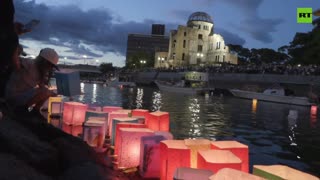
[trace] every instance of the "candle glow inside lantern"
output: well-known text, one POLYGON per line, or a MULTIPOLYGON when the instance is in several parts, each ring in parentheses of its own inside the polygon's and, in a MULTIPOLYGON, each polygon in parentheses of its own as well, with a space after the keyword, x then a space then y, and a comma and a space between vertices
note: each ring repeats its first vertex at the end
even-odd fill
POLYGON ((51 117, 51 115, 61 115, 62 113, 62 97, 49 97, 48 104, 48 123, 50 123, 51 117))
POLYGON ((199 169, 183 167, 179 167, 181 168, 177 168, 174 174, 174 180, 208 180, 210 176, 214 175, 213 174, 213 172, 209 170, 199 169))
POLYGON ((220 170, 215 174, 211 176, 210 176, 209 180, 222 180, 220 179, 229 180, 263 180, 265 179, 258 176, 257 176, 241 171, 229 168, 224 168, 220 170))
POLYGON ((275 179, 280 180, 284 179, 293 180, 318 180, 320 179, 314 176, 297 170, 287 166, 281 165, 272 165, 268 166, 262 165, 254 165, 253 168, 253 174, 267 179, 275 179))
POLYGON ((88 105, 76 102, 66 102, 64 103, 63 118, 63 122, 68 125, 82 125, 85 119, 85 114, 88 107, 88 105))
POLYGON ((62 130, 67 133, 76 137, 79 137, 83 132, 83 126, 79 125, 75 126, 71 125, 71 126, 64 123, 62 125, 62 130))
POLYGON ((170 122, 169 117, 169 113, 167 112, 156 111, 156 112, 149 113, 148 117, 146 119, 146 123, 147 127, 155 131, 169 131, 169 124, 170 122))
POLYGON ((211 144, 211 149, 224 150, 229 150, 239 158, 240 158, 242 162, 242 166, 241 170, 245 172, 249 172, 249 151, 248 146, 240 143, 236 141, 213 141, 211 144))
POLYGON ((100 117, 105 118, 105 121, 107 121, 108 117, 108 113, 106 112, 102 112, 87 110, 85 114, 85 122, 88 121, 89 118, 92 117, 100 117))
POLYGON ((153 131, 149 129, 145 128, 120 128, 120 131, 119 136, 121 140, 120 147, 119 145, 118 164, 118 168, 130 168, 139 166, 140 158, 140 147, 141 137, 153 135, 153 131))
POLYGON ((146 125, 145 124, 129 123, 118 123, 116 126, 115 144, 114 149, 114 154, 117 155, 119 154, 119 148, 121 145, 121 139, 119 135, 120 133, 120 129, 123 128, 146 128, 146 125))
POLYGON ((239 170, 241 170, 241 160, 230 151, 228 150, 201 150, 199 151, 198 152, 198 166, 197 168, 201 169, 205 169, 213 171, 215 173, 224 168, 231 168, 239 170))
POLYGON ((185 145, 184 140, 165 140, 160 142, 160 179, 163 180, 173 179, 174 174, 175 170, 179 167, 190 167, 190 156, 191 152, 189 148, 185 145))
POLYGON ((107 126, 108 131, 108 135, 111 137, 112 136, 111 131, 112 133, 112 119, 117 118, 127 118, 128 116, 128 112, 122 112, 124 111, 118 112, 119 111, 114 111, 110 113, 109 112, 108 121, 108 126, 107 124, 108 128, 107 126))
POLYGON ((116 125, 119 123, 138 123, 138 120, 135 118, 125 117, 127 118, 113 118, 112 121, 114 121, 110 124, 112 124, 111 130, 110 128, 111 132, 111 145, 114 145, 115 143, 116 129, 116 125))
POLYGON ((197 156, 198 158, 197 152, 200 150, 210 150, 211 146, 211 141, 210 141, 206 139, 185 139, 185 144, 191 151, 191 168, 197 168, 197 156))
POLYGON ((143 136, 141 139, 140 162, 139 169, 140 175, 144 178, 160 178, 160 155, 159 157, 160 151, 160 141, 165 140, 166 140, 166 138, 160 135, 155 135, 151 136, 143 136))
POLYGON ((111 112, 123 109, 122 107, 116 106, 104 106, 103 108, 103 112, 111 113, 111 112))
POLYGON ((97 120, 93 120, 89 119, 91 120, 85 122, 84 125, 83 130, 84 128, 83 135, 83 139, 88 145, 92 147, 101 148, 103 147, 104 140, 105 138, 104 139, 105 132, 104 134, 105 128, 105 121, 97 120))

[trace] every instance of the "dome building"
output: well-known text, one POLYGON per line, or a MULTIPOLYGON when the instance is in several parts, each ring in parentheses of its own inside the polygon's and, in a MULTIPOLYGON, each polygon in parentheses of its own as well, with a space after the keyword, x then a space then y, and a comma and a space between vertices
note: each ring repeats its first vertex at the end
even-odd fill
POLYGON ((230 53, 228 46, 226 46, 224 40, 222 36, 214 33, 214 24, 212 18, 207 13, 201 12, 196 12, 191 14, 187 22, 187 26, 179 25, 177 30, 171 30, 170 34, 169 47, 169 51, 167 56, 165 60, 163 60, 163 57, 157 57, 160 53, 156 53, 155 61, 155 67, 177 67, 193 65, 197 66, 201 66, 217 64, 225 62, 226 63, 237 64, 237 55, 230 53))

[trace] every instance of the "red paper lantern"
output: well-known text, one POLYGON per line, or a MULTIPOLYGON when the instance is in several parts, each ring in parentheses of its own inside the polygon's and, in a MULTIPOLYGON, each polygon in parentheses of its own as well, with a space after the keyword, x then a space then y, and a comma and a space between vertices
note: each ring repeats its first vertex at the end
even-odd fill
POLYGON ((245 172, 229 168, 224 168, 220 170, 215 174, 211 176, 210 176, 209 180, 222 180, 220 179, 229 180, 261 180, 265 180, 265 179, 258 176, 253 175, 245 172))
POLYGON ((198 151, 198 168, 201 169, 205 169, 213 171, 215 173, 219 171, 220 169, 225 168, 231 168, 239 170, 241 170, 241 160, 230 151, 228 150, 206 150, 202 151, 198 151))
POLYGON ((116 111, 124 108, 117 106, 104 106, 103 108, 103 112, 112 113, 110 112, 116 111))
POLYGON ((119 148, 121 145, 121 139, 119 135, 120 133, 120 128, 146 128, 146 125, 145 124, 129 123, 118 123, 116 126, 115 144, 114 149, 114 154, 117 155, 119 154, 119 148))
POLYGON ((63 123, 62 125, 62 129, 63 131, 76 137, 78 137, 82 134, 83 130, 83 127, 78 125, 79 126, 66 125, 68 124, 63 123))
POLYGON ((146 123, 147 127, 155 131, 169 131, 169 125, 170 121, 169 118, 169 113, 167 112, 163 112, 158 111, 150 113, 149 112, 148 118, 147 116, 146 123))
POLYGON ((174 175, 175 170, 179 167, 190 167, 190 155, 191 151, 190 150, 185 144, 183 140, 166 140, 160 142, 160 179, 163 180, 172 180, 174 175))
POLYGON ((197 168, 197 156, 198 158, 197 152, 200 150, 210 150, 211 146, 211 141, 210 141, 206 139, 185 139, 185 144, 191 151, 191 168, 197 168))
POLYGON ((149 129, 145 128, 120 128, 119 134, 120 140, 119 152, 118 157, 118 168, 130 168, 139 166, 140 156, 140 149, 141 137, 153 135, 153 131, 149 129))
POLYGON ((317 114, 317 106, 316 105, 312 105, 311 108, 311 112, 310 110, 311 116, 316 116, 317 114))
POLYGON ((146 118, 148 116, 149 112, 149 110, 143 109, 135 109, 133 110, 132 111, 132 116, 142 116, 146 118))
POLYGON ((85 120, 85 114, 88 107, 88 105, 76 102, 66 102, 64 103, 63 116, 63 122, 68 125, 82 125, 85 120))
POLYGON ((240 158, 242 162, 242 166, 241 170, 245 172, 249 172, 249 151, 248 146, 240 143, 236 141, 213 141, 211 144, 211 149, 224 150, 229 150, 239 158, 240 158))

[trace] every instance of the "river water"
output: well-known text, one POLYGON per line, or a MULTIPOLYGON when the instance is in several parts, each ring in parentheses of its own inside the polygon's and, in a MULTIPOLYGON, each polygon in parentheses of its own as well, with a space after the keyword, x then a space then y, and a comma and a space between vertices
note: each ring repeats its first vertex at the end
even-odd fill
POLYGON ((165 111, 170 113, 170 130, 176 139, 195 138, 205 138, 213 140, 236 140, 249 146, 250 160, 250 168, 255 164, 265 165, 282 164, 320 176, 320 133, 319 112, 316 117, 310 115, 310 108, 306 107, 296 106, 258 101, 256 104, 251 100, 240 99, 229 96, 212 96, 208 97, 166 93, 160 92, 157 88, 153 87, 122 88, 107 87, 97 84, 85 84, 81 83, 81 88, 84 94, 74 98, 81 102, 103 106, 108 105, 120 106, 130 109, 140 108, 152 111, 158 110, 165 111), (290 110, 294 110, 298 111, 298 118, 289 120, 287 117, 290 110))

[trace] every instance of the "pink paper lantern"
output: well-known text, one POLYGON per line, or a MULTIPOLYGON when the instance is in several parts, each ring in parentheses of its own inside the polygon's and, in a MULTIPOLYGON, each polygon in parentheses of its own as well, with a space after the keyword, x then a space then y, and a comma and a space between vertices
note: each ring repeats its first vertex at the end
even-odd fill
POLYGON ((119 123, 138 123, 138 120, 136 118, 126 117, 124 118, 113 118, 112 121, 112 126, 110 126, 109 131, 111 134, 110 138, 111 140, 111 145, 114 145, 115 141, 116 129, 116 125, 119 123))
POLYGON ((128 112, 122 112, 114 111, 110 113, 109 112, 108 124, 108 128, 107 126, 108 132, 108 134, 111 138, 111 134, 112 130, 111 131, 112 125, 112 119, 117 118, 124 118, 128 117, 128 112))
POLYGON ((64 103, 63 116, 63 122, 68 125, 82 125, 85 120, 85 114, 88 107, 88 105, 76 102, 66 102, 64 103))
POLYGON ((211 144, 211 149, 224 150, 229 150, 239 158, 240 158, 242 162, 242 166, 241 170, 245 172, 249 172, 249 151, 248 146, 240 143, 236 141, 213 141, 211 144))
POLYGON ((220 179, 227 180, 260 180, 264 180, 264 178, 259 177, 245 172, 229 168, 224 168, 220 170, 215 174, 211 176, 210 176, 209 180, 222 180, 220 179))
POLYGON ((146 123, 147 127, 155 131, 169 131, 169 125, 170 121, 169 118, 169 113, 167 112, 163 112, 158 111, 150 113, 149 112, 148 118, 147 116, 146 123))
POLYGON ((90 119, 84 123, 83 139, 89 146, 99 148, 103 148, 104 139, 105 133, 104 134, 105 128, 105 121, 97 120, 92 120, 90 119))
MULTIPOLYGON (((177 168, 174 175, 174 180, 208 180, 209 178, 213 173, 213 172, 209 170, 197 169, 193 168, 179 167, 181 168, 177 168)), ((221 179, 224 180, 226 179, 221 179)))
POLYGON ((179 167, 190 167, 190 155, 191 151, 190 150, 185 144, 183 140, 165 140, 160 142, 160 179, 163 180, 169 180, 173 179, 174 174, 175 170, 179 167))
POLYGON ((132 116, 142 116, 146 118, 148 116, 149 112, 149 110, 143 109, 135 109, 133 110, 132 111, 132 116))
POLYGON ((239 170, 241 170, 241 160, 230 151, 228 150, 207 150, 201 151, 203 150, 199 151, 198 152, 198 164, 197 162, 198 169, 205 169, 213 171, 215 173, 219 171, 220 169, 225 168, 231 168, 239 170))
POLYGON ((149 129, 145 128, 120 128, 119 135, 120 139, 121 137, 121 142, 119 147, 118 162, 118 168, 130 168, 139 166, 140 156, 140 149, 141 137, 153 135, 153 131, 149 129))
POLYGON ((104 106, 103 108, 103 112, 112 113, 110 112, 116 111, 124 108, 117 106, 104 106))
POLYGON ((121 145, 121 139, 119 135, 120 133, 120 128, 146 128, 146 125, 145 124, 129 123, 118 123, 116 126, 115 144, 114 149, 114 154, 117 155, 119 154, 119 148, 121 145))
POLYGON ((78 137, 82 134, 83 130, 83 127, 78 125, 79 126, 66 125, 68 124, 63 123, 62 126, 62 130, 67 133, 76 137, 78 137))

